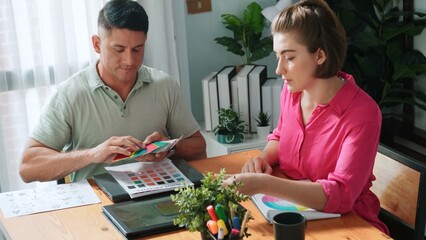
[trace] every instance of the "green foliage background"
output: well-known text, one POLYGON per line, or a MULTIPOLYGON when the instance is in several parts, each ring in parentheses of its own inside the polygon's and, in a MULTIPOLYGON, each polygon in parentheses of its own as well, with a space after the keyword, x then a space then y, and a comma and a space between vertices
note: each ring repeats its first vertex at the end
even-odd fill
POLYGON ((418 90, 411 88, 412 82, 419 81, 419 75, 426 73, 426 58, 421 52, 415 49, 410 49, 406 47, 407 39, 421 34, 426 25, 426 14, 419 12, 409 12, 401 10, 402 0, 397 1, 399 5, 395 5, 393 0, 327 0, 330 6, 336 13, 345 28, 349 44, 346 61, 343 70, 353 75, 357 81, 358 85, 374 98, 382 110, 383 118, 392 117, 402 119, 415 117, 410 115, 406 115, 401 111, 394 111, 395 107, 404 104, 415 105, 426 112, 426 95, 418 90))

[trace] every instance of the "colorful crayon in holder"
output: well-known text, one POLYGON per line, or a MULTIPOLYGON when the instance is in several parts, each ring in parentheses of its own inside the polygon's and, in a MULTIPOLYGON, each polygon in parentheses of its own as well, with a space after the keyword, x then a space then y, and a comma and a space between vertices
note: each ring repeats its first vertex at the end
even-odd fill
POLYGON ((235 229, 240 230, 241 228, 241 221, 239 217, 238 216, 234 216, 233 218, 232 227, 235 229))
POLYGON ((224 240, 225 232, 224 233, 224 228, 220 227, 219 228, 217 240, 224 240))
POLYGON ((212 205, 209 205, 207 208, 208 213, 210 216, 211 220, 216 221, 218 220, 218 217, 215 211, 215 210, 212 205))
POLYGON ((227 221, 227 217, 226 217, 224 209, 222 205, 221 204, 217 204, 215 207, 216 215, 217 213, 218 218, 223 220, 225 222, 227 221))
POLYGON ((231 240, 238 240, 240 237, 240 231, 237 229, 233 228, 231 231, 230 235, 228 239, 231 240))
POLYGON ((222 228, 223 228, 224 232, 224 236, 228 235, 228 231, 229 232, 227 227, 225 223, 222 219, 220 219, 217 221, 217 225, 219 229, 222 228))
POLYGON ((244 235, 244 229, 249 217, 248 210, 245 214, 243 220, 235 214, 231 206, 229 206, 229 216, 226 215, 223 205, 217 204, 216 206, 210 205, 207 207, 207 211, 211 219, 207 221, 206 225, 208 229, 210 234, 214 240, 233 240, 242 239, 244 235))
POLYGON ((218 233, 218 226, 216 222, 217 221, 209 220, 208 220, 207 224, 206 222, 207 227, 211 233, 215 235, 216 234, 218 233))

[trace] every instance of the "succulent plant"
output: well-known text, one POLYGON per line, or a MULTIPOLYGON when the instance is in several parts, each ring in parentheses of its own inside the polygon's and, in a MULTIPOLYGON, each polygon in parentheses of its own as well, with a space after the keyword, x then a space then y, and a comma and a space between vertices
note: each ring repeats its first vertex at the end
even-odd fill
POLYGON ((260 111, 257 115, 256 119, 254 120, 257 122, 257 126, 261 127, 264 126, 269 126, 270 124, 270 119, 271 115, 267 112, 260 111))

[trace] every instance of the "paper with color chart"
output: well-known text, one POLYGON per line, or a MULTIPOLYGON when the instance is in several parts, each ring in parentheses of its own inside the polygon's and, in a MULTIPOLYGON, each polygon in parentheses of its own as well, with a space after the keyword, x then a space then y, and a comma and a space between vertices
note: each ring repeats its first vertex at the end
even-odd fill
POLYGON ((342 216, 336 213, 326 213, 322 212, 309 208, 299 205, 293 203, 282 199, 267 195, 263 194, 256 194, 251 197, 253 202, 258 208, 259 210, 269 223, 272 223, 272 220, 275 215, 282 212, 298 212, 304 215, 307 220, 323 219, 328 218, 334 218, 342 216))
POLYGON ((117 166, 105 167, 105 168, 132 198, 173 190, 173 189, 187 185, 194 185, 171 161, 171 160, 167 158, 161 161, 153 163, 149 162, 140 162, 125 164, 117 166))
POLYGON ((147 145, 145 149, 141 149, 133 152, 130 156, 119 154, 113 159, 114 163, 116 161, 132 159, 142 156, 146 154, 162 152, 166 152, 172 149, 182 138, 182 136, 179 138, 166 141, 158 141, 147 145))
POLYGON ((0 203, 1 209, 5 218, 8 218, 37 213, 73 207, 99 203, 100 201, 87 180, 82 180, 84 181, 68 184, 52 185, 45 187, 8 192, 0 193, 0 203))

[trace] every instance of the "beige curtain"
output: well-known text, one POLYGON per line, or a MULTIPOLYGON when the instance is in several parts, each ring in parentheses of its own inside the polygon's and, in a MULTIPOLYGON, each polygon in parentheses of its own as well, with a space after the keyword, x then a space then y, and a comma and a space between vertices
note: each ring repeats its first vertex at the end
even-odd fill
POLYGON ((32 129, 37 119, 43 104, 50 90, 51 86, 64 80, 79 69, 86 66, 97 58, 91 47, 90 36, 96 32, 96 21, 99 10, 106 1, 64 0, 0 0, 0 5, 5 21, 0 21, 0 27, 2 34, 2 42, 0 46, 0 191, 8 191, 35 187, 38 183, 26 184, 21 181, 18 171, 21 154, 29 133, 32 129))

